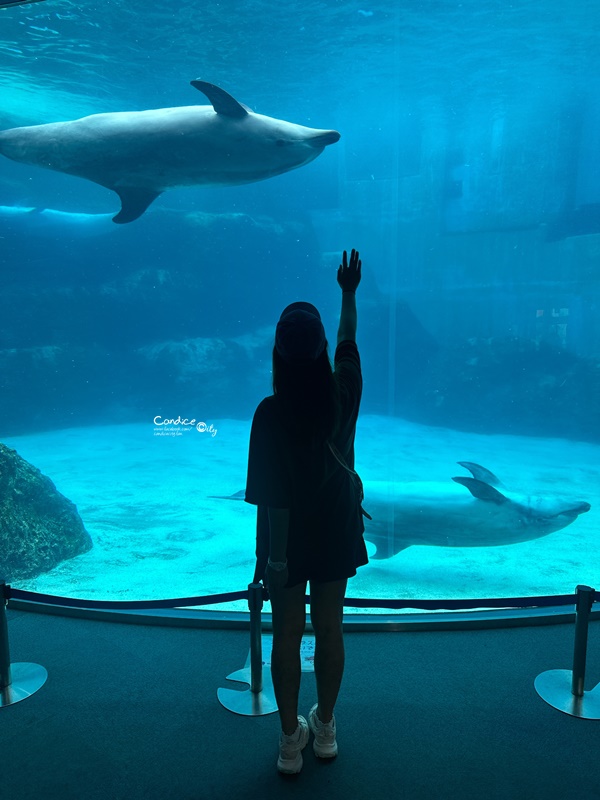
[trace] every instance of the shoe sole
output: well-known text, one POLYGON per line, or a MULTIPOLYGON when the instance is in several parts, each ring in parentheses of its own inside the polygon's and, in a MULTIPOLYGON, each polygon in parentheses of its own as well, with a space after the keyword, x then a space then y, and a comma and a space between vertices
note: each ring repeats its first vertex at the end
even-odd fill
POLYGON ((285 766, 281 764, 278 759, 277 767, 278 771, 282 774, 298 774, 302 770, 303 764, 303 760, 301 754, 297 762, 294 762, 294 766, 285 766))
POLYGON ((338 753, 337 742, 333 750, 325 752, 317 749, 316 741, 313 744, 313 750, 315 754, 318 758, 325 759, 331 759, 337 757, 338 753))

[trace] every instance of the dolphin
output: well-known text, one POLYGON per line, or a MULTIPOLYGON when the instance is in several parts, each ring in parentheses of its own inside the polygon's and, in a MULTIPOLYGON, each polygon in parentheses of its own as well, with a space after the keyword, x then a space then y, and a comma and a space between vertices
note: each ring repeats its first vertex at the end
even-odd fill
MULTIPOLYGON (((453 483, 363 481, 364 505, 373 520, 365 520, 364 538, 376 546, 376 552, 368 557, 376 560, 391 558, 412 545, 422 545, 446 547, 480 547, 509 545, 540 538, 569 525, 581 514, 591 510, 587 501, 576 501, 509 492, 492 472, 473 462, 456 462, 471 472, 472 477, 461 476, 452 478, 453 483)), ((242 490, 230 496, 213 496, 222 499, 244 500, 246 493, 242 490)))
POLYGON ((93 214, 76 212, 68 212, 42 207, 4 206, 0 204, 0 239, 6 230, 14 234, 26 234, 29 239, 33 230, 47 233, 55 237, 58 225, 67 229, 70 236, 81 235, 86 237, 93 233, 102 234, 113 227, 109 225, 112 214, 98 213, 93 214))
POLYGON ((200 185, 241 185, 266 179, 289 171, 312 161, 329 145, 338 141, 341 135, 335 130, 315 129, 254 113, 216 85, 195 79, 191 84, 208 98, 211 104, 128 112, 100 113, 74 120, 0 131, 0 154, 18 162, 39 166, 87 179, 116 192, 121 200, 121 211, 112 219, 116 224, 137 220, 160 194, 170 188, 200 185))
POLYGON ((426 482, 390 482, 364 481, 365 506, 374 519, 365 523, 364 538, 376 546, 376 552, 369 557, 377 560, 390 558, 412 545, 422 545, 448 547, 480 547, 509 545, 540 538, 569 525, 581 514, 589 511, 592 506, 587 502, 509 492, 492 472, 474 462, 456 462, 471 472, 472 477, 452 477, 454 483, 426 482))

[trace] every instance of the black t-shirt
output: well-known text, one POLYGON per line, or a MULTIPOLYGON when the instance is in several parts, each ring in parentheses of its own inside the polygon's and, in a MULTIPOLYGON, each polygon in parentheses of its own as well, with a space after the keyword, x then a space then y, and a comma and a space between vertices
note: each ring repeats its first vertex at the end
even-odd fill
MULTIPOLYGON (((264 575, 269 548, 268 507, 290 509, 287 553, 289 577, 288 588, 305 580, 330 581, 351 577, 356 574, 356 568, 368 561, 362 533, 364 528, 359 498, 351 475, 335 458, 326 443, 316 448, 292 440, 284 424, 278 398, 273 395, 264 399, 256 409, 251 430, 245 501, 257 505, 257 564, 255 580, 260 580, 264 575)), ((334 361, 334 378, 338 385, 340 402, 340 427, 333 443, 349 467, 354 467, 354 437, 362 390, 362 379, 359 352, 354 342, 344 341, 337 346, 334 361)))

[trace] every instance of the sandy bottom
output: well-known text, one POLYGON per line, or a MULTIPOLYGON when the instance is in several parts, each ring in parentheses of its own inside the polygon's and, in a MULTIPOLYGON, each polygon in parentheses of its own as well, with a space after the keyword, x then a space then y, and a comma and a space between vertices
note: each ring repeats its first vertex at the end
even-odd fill
MULTIPOLYGON (((224 419, 212 422, 217 434, 172 428, 177 435, 159 435, 153 423, 68 429, 3 440, 53 480, 59 490, 76 504, 95 545, 90 552, 61 564, 51 572, 19 584, 17 588, 80 598, 132 600, 198 596, 245 590, 254 573, 255 508, 238 500, 213 499, 210 495, 230 495, 244 488, 250 421, 224 419)), ((552 494, 590 502, 593 508, 570 526, 540 539, 505 546, 470 548, 412 546, 389 560, 371 561, 349 582, 348 595, 354 597, 425 599, 571 594, 578 583, 600 586, 600 561, 597 550, 600 533, 600 446, 564 440, 475 434, 419 425, 395 418, 362 416, 357 433, 357 466, 364 480, 420 481, 449 481, 453 475, 466 474, 456 461, 473 461, 493 470, 508 488, 535 494, 552 494)), ((247 610, 245 601, 213 608, 247 610)))

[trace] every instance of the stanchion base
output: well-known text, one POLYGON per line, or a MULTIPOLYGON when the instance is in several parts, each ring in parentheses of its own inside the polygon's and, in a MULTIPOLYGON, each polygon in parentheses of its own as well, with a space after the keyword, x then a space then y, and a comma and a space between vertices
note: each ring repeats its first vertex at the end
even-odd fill
MULTIPOLYGON (((275 698, 270 669, 263 669, 262 674, 263 688, 261 692, 257 693, 252 692, 249 688, 243 691, 239 691, 226 688, 218 688, 217 695, 219 702, 227 709, 237 714, 247 716, 262 716, 276 712, 278 708, 275 698)), ((251 668, 244 668, 227 676, 227 680, 236 681, 251 684, 251 668)))
POLYGON ((14 704, 30 696, 39 690, 47 680, 48 674, 45 668, 37 664, 21 662, 11 664, 11 677, 12 681, 10 685, 0 690, 0 708, 14 704))
POLYGON ((535 681, 535 688, 542 699, 555 708, 563 712, 576 717, 587 719, 600 719, 600 683, 590 691, 585 691, 583 697, 578 697, 572 694, 571 690, 573 673, 569 670, 552 670, 539 674, 535 681))

